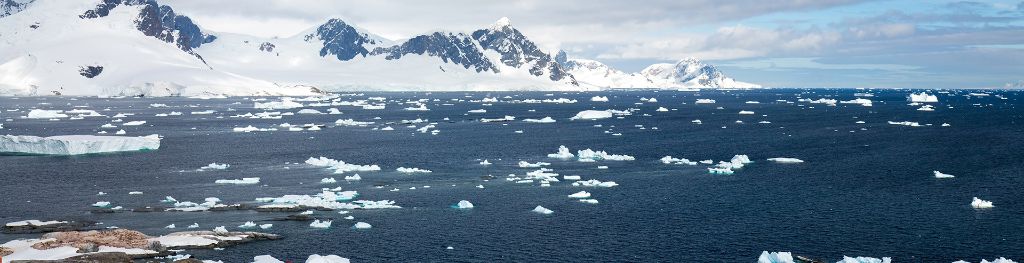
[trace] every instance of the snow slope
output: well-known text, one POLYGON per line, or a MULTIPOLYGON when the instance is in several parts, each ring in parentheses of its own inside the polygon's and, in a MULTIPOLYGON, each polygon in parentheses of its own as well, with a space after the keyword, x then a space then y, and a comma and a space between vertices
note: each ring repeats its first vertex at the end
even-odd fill
POLYGON ((735 89, 760 88, 760 85, 737 81, 726 76, 714 66, 706 64, 694 58, 685 58, 673 64, 661 63, 651 65, 639 72, 633 73, 627 73, 610 67, 598 61, 583 59, 564 59, 564 53, 559 53, 560 61, 577 80, 584 86, 592 86, 600 88, 720 88, 735 89))

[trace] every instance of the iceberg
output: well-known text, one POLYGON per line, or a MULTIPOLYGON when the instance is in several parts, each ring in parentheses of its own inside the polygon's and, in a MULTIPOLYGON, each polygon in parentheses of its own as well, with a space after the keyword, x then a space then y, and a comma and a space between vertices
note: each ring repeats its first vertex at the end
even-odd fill
POLYGON ((555 212, 542 206, 539 205, 532 210, 532 211, 536 213, 545 214, 551 214, 555 212))
POLYGON ((122 126, 138 126, 142 125, 146 123, 146 121, 131 121, 129 122, 123 123, 122 126))
POLYGON ((935 103, 939 102, 937 96, 928 94, 924 92, 920 92, 922 93, 911 93, 909 97, 910 102, 925 103, 935 103))
POLYGON ((547 157, 551 158, 564 159, 568 159, 573 158, 576 156, 575 155, 571 153, 569 149, 565 146, 564 145, 560 145, 557 153, 552 154, 548 154, 547 157))
POLYGON ((713 104, 717 102, 713 99, 697 99, 695 102, 695 104, 713 104))
POLYGON ((610 118, 613 116, 611 111, 607 111, 589 110, 585 110, 578 113, 573 117, 569 119, 574 120, 581 120, 579 119, 588 120, 592 120, 610 118))
POLYGON ((670 110, 664 107, 659 107, 659 108, 655 110, 658 112, 667 112, 670 110))
POLYGON ((263 103, 257 102, 254 103, 254 108, 270 110, 275 109, 288 109, 301 108, 305 106, 301 103, 295 102, 290 98, 285 98, 280 101, 268 102, 263 103))
POLYGON ((337 180, 335 178, 331 177, 332 178, 323 178, 320 182, 323 184, 332 184, 337 183, 337 180))
POLYGON ((756 113, 752 111, 748 111, 744 110, 742 111, 741 111, 737 114, 744 115, 753 115, 756 113))
POLYGON ((590 100, 590 101, 595 102, 607 102, 609 101, 608 97, 604 96, 593 96, 590 100))
POLYGON ((469 209, 474 208, 474 205, 470 202, 466 200, 462 200, 457 203, 458 204, 453 205, 454 208, 463 209, 469 209))
POLYGON ((212 170, 224 170, 230 167, 230 165, 228 164, 224 164, 212 163, 208 165, 200 168, 198 169, 199 171, 212 170))
POLYGON ((345 176, 343 179, 347 181, 358 181, 362 179, 360 175, 358 174, 356 174, 352 176, 345 176))
POLYGON ((973 197, 973 199, 971 203, 971 206, 976 209, 981 209, 992 208, 994 207, 993 202, 980 199, 976 197, 973 197))
POLYGON ((577 155, 578 161, 583 162, 593 162, 602 160, 619 161, 631 161, 635 160, 635 157, 627 155, 623 155, 609 154, 604 151, 595 151, 590 149, 586 149, 577 151, 577 155))
POLYGON ((790 252, 773 252, 763 251, 758 259, 758 263, 795 263, 793 256, 790 252))
POLYGON ((939 171, 933 171, 935 178, 943 179, 946 178, 954 178, 955 176, 950 174, 946 174, 939 171))
POLYGON ((531 163, 524 161, 520 161, 518 164, 519 167, 524 168, 537 168, 539 167, 551 165, 551 163, 543 162, 531 163))
POLYGON ((250 229, 255 228, 258 226, 252 221, 248 221, 243 224, 239 226, 238 227, 238 228, 245 229, 250 229))
POLYGON ((160 146, 160 136, 155 134, 150 136, 136 137, 114 136, 70 135, 45 137, 5 135, 0 137, 0 153, 36 154, 41 155, 73 155, 146 150, 157 150, 160 146))
POLYGON ((304 162, 307 164, 319 167, 326 167, 330 168, 335 169, 335 173, 340 173, 356 171, 379 171, 382 169, 377 165, 364 165, 350 164, 340 160, 336 160, 324 157, 315 158, 311 157, 304 162))
POLYGON ((860 98, 856 98, 856 99, 845 101, 840 101, 840 103, 845 104, 859 104, 865 107, 871 107, 873 104, 872 100, 860 98))
POLYGON ((662 158, 661 157, 660 161, 665 164, 679 164, 691 165, 696 165, 699 163, 692 161, 691 161, 685 158, 675 158, 671 156, 666 156, 662 158))
POLYGON ((795 158, 782 157, 779 157, 775 158, 770 158, 766 160, 771 161, 777 163, 789 164, 796 163, 802 163, 805 161, 795 158))
POLYGON ((352 228, 359 229, 368 229, 372 228, 372 225, 369 224, 364 222, 358 222, 352 226, 354 227, 352 228))

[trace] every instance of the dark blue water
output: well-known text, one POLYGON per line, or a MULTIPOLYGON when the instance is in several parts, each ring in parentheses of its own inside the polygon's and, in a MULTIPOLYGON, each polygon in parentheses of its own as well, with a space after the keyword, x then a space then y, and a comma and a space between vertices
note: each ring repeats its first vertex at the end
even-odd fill
MULTIPOLYGON (((783 251, 833 261, 849 256, 893 257, 896 262, 945 262, 1000 257, 1024 259, 1024 160, 1024 112, 1018 92, 995 92, 1002 97, 969 97, 966 90, 940 94, 936 112, 919 112, 905 100, 910 91, 816 90, 777 89, 748 91, 555 93, 371 93, 345 98, 388 97, 386 111, 339 106, 343 115, 294 115, 277 121, 226 117, 255 111, 249 98, 203 100, 182 98, 112 99, 86 98, 0 98, 0 119, 8 119, 0 133, 41 136, 96 133, 107 117, 57 121, 21 119, 31 107, 66 109, 83 105, 107 115, 135 113, 124 120, 147 120, 145 126, 125 127, 129 135, 161 134, 164 138, 158 151, 70 157, 40 156, 0 156, 0 222, 34 219, 86 219, 156 235, 185 230, 184 226, 197 222, 203 230, 280 217, 288 213, 232 212, 90 214, 90 204, 104 200, 128 208, 159 205, 165 195, 192 202, 216 196, 226 203, 252 202, 255 198, 317 193, 324 186, 359 191, 361 200, 395 200, 402 209, 354 210, 352 222, 333 212, 317 212, 318 216, 336 218, 330 230, 311 229, 306 222, 276 222, 269 232, 284 235, 282 240, 246 244, 221 251, 193 250, 185 252, 199 258, 247 263, 255 255, 271 254, 280 259, 303 259, 310 254, 335 254, 358 261, 453 262, 525 261, 530 262, 602 261, 665 262, 752 262, 762 250, 783 251), (619 183, 613 188, 581 188, 562 181, 546 188, 504 181, 503 176, 534 170, 515 166, 520 161, 548 161, 556 173, 619 183), (666 155, 697 160, 727 160, 736 154, 747 154, 755 161, 732 175, 709 175, 704 166, 664 165, 656 160, 666 155), (361 172, 362 181, 349 183, 327 170, 301 164, 308 157, 324 156, 352 163, 381 165, 382 172, 361 172), (585 163, 545 158, 563 144, 574 151, 586 148, 636 156, 636 161, 585 163), (330 124, 322 131, 235 133, 230 128, 247 126, 270 127, 286 122, 330 124), (581 110, 639 108, 632 116, 592 121, 567 120, 581 110), (371 130, 389 122, 423 117, 437 123, 438 135, 422 134, 401 124, 390 124, 396 131, 371 130), (872 92, 873 107, 842 103, 836 107, 798 102, 798 98, 853 100, 855 92, 872 92), (573 104, 471 103, 486 96, 513 99, 572 98, 580 101, 573 104), (522 119, 552 116, 558 123, 481 123, 476 119, 506 116, 522 119), (429 97, 428 112, 403 111, 402 101, 429 97), (260 185, 217 185, 213 180, 261 177, 260 185), (565 196, 583 190, 590 191, 600 204, 582 204, 565 196), (338 118, 378 122, 368 127, 332 127, 338 118), (995 208, 975 211, 969 204, 974 196, 995 202, 995 208), (401 175, 393 170, 400 166, 434 170, 429 174, 401 175), (231 164, 228 170, 200 172, 194 170, 212 162, 231 164), (807 161, 802 164, 774 164, 765 158, 794 157, 807 161), (465 198, 477 207, 465 212, 448 207, 465 198), (916 127, 890 125, 886 121, 915 121, 932 126, 916 127), (544 216, 530 212, 538 204, 556 211, 544 216), (934 179, 933 169, 957 176, 952 179, 934 179), (350 229, 356 221, 371 223, 372 230, 350 229), (611 102, 589 102, 593 95, 609 96, 611 102), (338 185, 319 184, 324 177, 337 177, 338 185), (693 104, 697 98, 716 99, 716 104, 693 104), (637 104, 641 97, 658 98, 658 103, 637 104), (212 115, 189 115, 208 108, 219 111, 212 115), (171 111, 185 112, 182 116, 153 117, 171 111), (467 110, 486 108, 486 114, 466 114, 467 110), (170 108, 149 108, 150 103, 166 103, 170 108), (495 165, 479 166, 479 159, 488 159, 495 165), (498 179, 484 182, 482 175, 495 175, 498 179), (756 115, 738 115, 739 110, 755 111, 756 115), (656 113, 658 106, 677 110, 656 113), (144 195, 127 195, 131 191, 144 191, 144 195), (163 229, 173 222, 179 229, 163 229)), ((38 235, 0 235, 2 241, 38 235)))

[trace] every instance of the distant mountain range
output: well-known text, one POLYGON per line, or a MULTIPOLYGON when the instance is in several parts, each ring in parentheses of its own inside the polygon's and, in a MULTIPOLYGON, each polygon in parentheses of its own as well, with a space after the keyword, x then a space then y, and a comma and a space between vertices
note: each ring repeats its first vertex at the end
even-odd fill
POLYGON ((683 59, 674 64, 655 64, 637 73, 625 73, 593 60, 569 59, 564 52, 549 55, 504 18, 485 28, 469 32, 430 32, 402 40, 388 40, 339 19, 331 19, 320 25, 288 38, 268 38, 207 31, 187 17, 154 0, 103 0, 81 1, 47 0, 0 0, 0 95, 99 95, 140 96, 245 95, 306 95, 324 91, 377 90, 481 91, 500 90, 594 90, 614 88, 755 88, 760 86, 733 80, 714 67, 692 58, 683 59))

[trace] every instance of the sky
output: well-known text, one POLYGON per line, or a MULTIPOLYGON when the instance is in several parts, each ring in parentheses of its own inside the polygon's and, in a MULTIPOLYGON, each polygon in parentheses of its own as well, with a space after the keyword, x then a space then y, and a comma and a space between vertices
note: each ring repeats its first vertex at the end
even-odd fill
POLYGON ((161 0, 179 13, 190 17, 206 30, 272 37, 287 37, 316 26, 331 18, 339 18, 375 34, 395 40, 440 30, 466 32, 485 27, 502 17, 510 18, 514 26, 544 49, 550 51, 564 50, 573 58, 595 59, 626 72, 638 71, 653 63, 670 63, 686 57, 694 57, 715 65, 734 79, 775 87, 949 88, 1000 88, 1016 85, 1024 86, 1024 0, 947 1, 943 0, 661 0, 635 1, 603 0, 530 0, 508 1, 455 0, 447 1, 425 0, 414 1, 380 0, 370 1, 326 0, 161 0))

